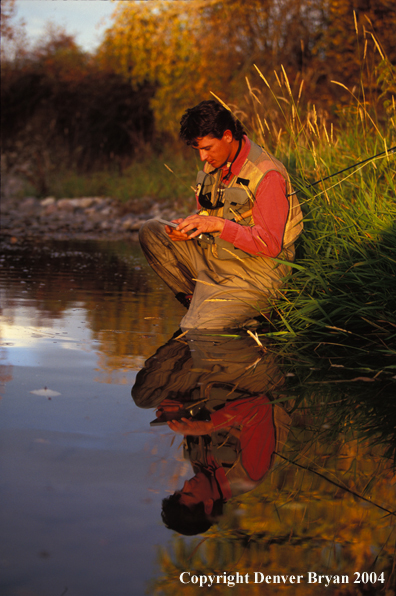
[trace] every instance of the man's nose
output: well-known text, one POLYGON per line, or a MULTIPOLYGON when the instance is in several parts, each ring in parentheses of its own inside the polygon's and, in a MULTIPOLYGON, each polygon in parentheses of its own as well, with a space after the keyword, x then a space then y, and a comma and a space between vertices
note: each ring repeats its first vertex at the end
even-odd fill
POLYGON ((205 150, 200 149, 199 152, 201 161, 207 161, 208 154, 209 153, 205 150))

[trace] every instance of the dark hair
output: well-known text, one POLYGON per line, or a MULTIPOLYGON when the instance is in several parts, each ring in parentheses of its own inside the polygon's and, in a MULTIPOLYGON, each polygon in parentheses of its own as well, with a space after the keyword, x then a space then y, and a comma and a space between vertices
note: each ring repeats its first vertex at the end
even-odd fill
POLYGON ((187 109, 180 122, 180 137, 189 145, 195 146, 197 139, 210 135, 220 140, 226 130, 230 130, 235 140, 241 140, 245 132, 240 122, 236 120, 230 111, 214 100, 203 101, 193 108, 187 109))
POLYGON ((210 516, 205 513, 204 504, 202 501, 193 506, 189 507, 180 503, 181 492, 176 492, 168 498, 163 499, 161 516, 163 521, 167 528, 184 535, 190 536, 204 533, 214 524, 214 515, 222 515, 223 503, 221 500, 215 501, 213 510, 210 516))

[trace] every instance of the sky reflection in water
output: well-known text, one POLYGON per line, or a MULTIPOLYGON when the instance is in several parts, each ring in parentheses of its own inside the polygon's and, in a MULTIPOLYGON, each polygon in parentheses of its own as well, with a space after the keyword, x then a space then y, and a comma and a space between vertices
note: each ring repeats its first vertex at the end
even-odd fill
MULTIPOLYGON (((189 559, 182 549, 194 549, 195 540, 178 537, 165 528, 160 520, 161 500, 194 474, 189 463, 183 460, 179 439, 165 427, 149 427, 155 410, 136 407, 129 394, 137 373, 148 359, 171 338, 184 311, 143 262, 137 246, 125 244, 56 245, 46 247, 14 248, 3 255, 0 282, 1 304, 1 356, 2 398, 0 403, 2 503, 1 590, 7 596, 51 596, 64 593, 76 596, 141 596, 147 588, 151 594, 156 586, 168 595, 184 588, 178 579, 180 570, 191 566, 205 573, 268 571, 272 573, 349 573, 353 582, 353 571, 384 570, 389 580, 395 538, 393 517, 325 480, 323 476, 392 510, 395 505, 394 473, 380 455, 381 447, 371 449, 336 434, 331 442, 324 440, 330 402, 349 396, 345 384, 330 395, 322 383, 324 378, 340 381, 341 368, 329 367, 330 373, 315 372, 311 362, 300 373, 284 356, 278 358, 284 378, 281 394, 300 400, 300 378, 305 380, 305 399, 311 399, 310 408, 296 410, 286 456, 296 464, 277 467, 253 493, 243 494, 229 503, 220 525, 210 529, 207 540, 189 559), (30 393, 42 389, 44 394, 30 393)), ((382 385, 362 381, 349 384, 353 395, 371 391, 387 397, 393 380, 389 374, 382 385)), ((161 400, 184 379, 172 369, 166 384, 153 386, 161 400)), ((261 585, 234 586, 234 594, 263 593, 261 585)), ((323 587, 307 584, 294 593, 321 594, 323 587)), ((201 373, 186 373, 185 380, 202 388, 201 373)), ((212 374, 225 369, 209 359, 202 367, 212 374)), ((379 582, 370 593, 395 594, 379 582)), ((350 583, 347 594, 359 594, 359 587, 350 583)), ((211 592, 222 595, 228 588, 220 585, 211 592)), ((278 593, 274 585, 269 593, 278 593)))

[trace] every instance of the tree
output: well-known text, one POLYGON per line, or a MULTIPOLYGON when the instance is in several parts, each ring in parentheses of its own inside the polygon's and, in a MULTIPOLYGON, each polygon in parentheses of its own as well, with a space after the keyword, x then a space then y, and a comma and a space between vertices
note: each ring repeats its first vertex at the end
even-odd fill
POLYGON ((1 5, 1 36, 3 41, 7 39, 12 39, 14 34, 13 27, 11 22, 15 15, 15 0, 2 0, 1 5))
MULTIPOLYGON (((368 75, 373 74, 372 52, 366 66, 364 62, 368 60, 368 49, 378 50, 389 60, 391 64, 396 65, 396 47, 394 41, 394 34, 396 27, 396 4, 391 0, 327 0, 324 7, 324 11, 321 37, 314 49, 316 58, 315 63, 322 82, 334 79, 348 85, 352 82, 357 85, 367 66, 368 75)), ((383 57, 378 53, 376 64, 383 57)), ((371 79, 370 84, 376 86, 376 81, 371 79)))
POLYGON ((140 146, 151 140, 152 118, 148 105, 152 91, 149 86, 139 85, 135 92, 129 83, 109 65, 104 69, 77 45, 73 37, 56 28, 50 28, 46 39, 22 57, 4 62, 1 74, 1 112, 3 161, 10 172, 22 173, 30 179, 40 195, 46 195, 50 173, 59 168, 74 168, 81 172, 112 163, 118 164, 127 156, 129 160, 140 146))
POLYGON ((392 62, 396 60, 393 37, 395 26, 395 8, 392 0, 246 0, 242 3, 236 0, 191 0, 187 2, 168 2, 118 3, 112 26, 106 33, 99 55, 101 61, 108 61, 131 82, 132 87, 148 81, 155 89, 151 104, 155 117, 157 130, 176 134, 180 117, 186 108, 210 97, 211 91, 229 104, 238 105, 241 111, 246 110, 246 75, 255 86, 259 81, 253 68, 255 64, 270 82, 275 81, 274 70, 286 69, 291 84, 304 78, 308 93, 315 96, 315 103, 320 104, 322 98, 327 106, 340 99, 340 89, 331 84, 333 78, 344 84, 359 83, 366 42, 381 44, 392 62), (362 46, 359 54, 356 27, 362 40, 362 46), (376 42, 372 41, 371 33, 376 34, 376 42))

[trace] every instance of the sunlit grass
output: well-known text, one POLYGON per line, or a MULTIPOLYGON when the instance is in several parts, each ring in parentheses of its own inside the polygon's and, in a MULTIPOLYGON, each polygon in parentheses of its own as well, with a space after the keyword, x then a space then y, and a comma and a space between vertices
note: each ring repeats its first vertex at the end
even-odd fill
MULTIPOLYGON (((382 345, 387 352, 394 355, 396 324, 396 249, 395 152, 391 150, 396 145, 395 104, 393 93, 395 80, 394 69, 386 62, 380 65, 379 73, 386 70, 389 83, 389 71, 393 72, 393 85, 383 89, 376 104, 370 105, 357 96, 355 90, 350 91, 351 105, 343 108, 338 118, 338 127, 333 126, 327 116, 317 114, 313 106, 303 111, 294 98, 285 72, 280 73, 278 78, 283 86, 284 101, 279 101, 279 109, 284 119, 284 133, 280 134, 263 126, 257 128, 257 136, 264 135, 263 141, 275 147, 277 155, 286 163, 304 212, 304 231, 300 239, 292 276, 283 292, 273 304, 279 315, 279 323, 275 326, 281 338, 302 337, 311 342, 325 341, 336 335, 360 343, 370 340, 382 345), (378 157, 334 176, 338 172, 379 153, 378 157)), ((275 96, 263 76, 264 83, 275 96)))

